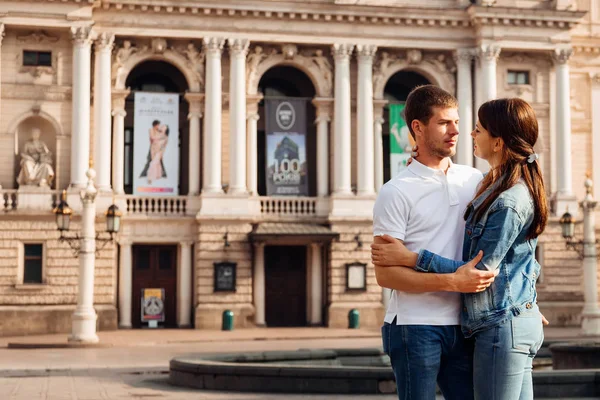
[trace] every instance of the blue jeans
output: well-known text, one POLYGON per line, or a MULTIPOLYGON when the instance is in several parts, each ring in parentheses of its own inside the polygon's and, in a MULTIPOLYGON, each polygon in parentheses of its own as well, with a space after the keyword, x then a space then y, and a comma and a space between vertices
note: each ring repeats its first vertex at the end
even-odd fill
POLYGON ((399 400, 434 400, 436 396, 436 380, 446 400, 473 400, 473 372, 472 368, 473 346, 472 340, 464 338, 459 326, 396 325, 394 321, 393 325, 386 322, 382 328, 383 348, 385 353, 389 355, 396 381, 399 400))
POLYGON ((536 304, 530 309, 501 324, 475 334, 474 367, 474 378, 475 398, 479 400, 533 400, 532 367, 532 362, 544 339, 541 315, 536 304))

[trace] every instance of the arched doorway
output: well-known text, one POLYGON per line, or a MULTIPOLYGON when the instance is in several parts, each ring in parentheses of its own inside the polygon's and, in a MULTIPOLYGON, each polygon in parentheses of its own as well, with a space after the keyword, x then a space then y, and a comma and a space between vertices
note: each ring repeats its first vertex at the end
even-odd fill
POLYGON ((266 141, 266 125, 267 117, 265 113, 265 101, 271 99, 277 99, 281 100, 290 99, 300 100, 306 103, 306 158, 308 182, 308 196, 316 196, 316 129, 314 124, 316 112, 312 101, 316 94, 315 88, 309 77, 298 69, 290 66, 277 66, 268 70, 261 78, 259 85, 259 91, 263 93, 263 98, 259 104, 259 117, 257 137, 258 155, 257 159, 258 165, 258 192, 260 196, 267 196, 266 172, 267 166, 266 141))
POLYGON ((408 95, 415 87, 432 83, 425 77, 417 72, 402 70, 393 75, 388 81, 384 89, 384 99, 388 101, 384 109, 384 123, 382 129, 383 155, 383 174, 384 182, 387 182, 392 176, 391 172, 390 153, 390 106, 396 104, 404 104, 408 95))
MULTIPOLYGON (((309 246, 304 242, 291 239, 285 243, 268 243, 264 248, 265 308, 265 324, 270 327, 279 327, 306 326, 308 322, 308 304, 311 300, 308 295, 308 283, 312 281, 307 272, 313 270, 309 266, 309 246)), ((306 134, 304 138, 306 172, 309 196, 316 196, 316 149, 315 108, 312 102, 317 92, 310 78, 301 71, 291 66, 275 66, 267 71, 261 78, 258 87, 264 98, 259 104, 259 121, 257 138, 258 152, 257 156, 258 168, 258 193, 262 196, 268 195, 267 184, 268 151, 279 153, 280 146, 275 152, 273 147, 267 149, 268 142, 266 129, 269 118, 274 122, 274 116, 266 114, 267 110, 266 103, 272 100, 284 102, 293 100, 306 109, 305 118, 306 134)), ((280 147, 285 151, 293 152, 303 147, 299 140, 296 144, 292 142, 280 147)), ((269 108, 269 112, 280 113, 273 108, 269 108)), ((295 114, 299 119, 301 114, 296 110, 295 114)), ((279 143, 284 143, 285 138, 279 143)))
POLYGON ((125 142, 124 167, 124 189, 126 194, 131 194, 133 190, 133 160, 134 138, 133 132, 134 124, 134 93, 137 91, 167 93, 174 93, 179 94, 179 185, 178 191, 180 195, 188 194, 188 164, 189 156, 188 152, 181 149, 187 149, 189 140, 189 129, 187 118, 189 111, 189 106, 183 95, 189 88, 186 78, 178 68, 165 61, 150 60, 138 64, 127 77, 125 86, 132 90, 126 100, 126 112, 124 137, 125 142))

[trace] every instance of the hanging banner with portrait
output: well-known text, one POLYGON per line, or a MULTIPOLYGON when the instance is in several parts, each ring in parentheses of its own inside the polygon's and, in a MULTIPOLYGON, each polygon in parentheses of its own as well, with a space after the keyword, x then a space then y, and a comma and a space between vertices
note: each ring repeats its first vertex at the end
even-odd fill
POLYGON ((393 178, 399 174, 406 166, 407 161, 411 154, 412 148, 414 142, 412 138, 408 127, 403 117, 404 104, 389 104, 389 111, 390 143, 390 177, 393 178))
POLYGON ((136 92, 134 99, 134 131, 133 172, 133 194, 137 195, 158 196, 178 196, 179 169, 179 94, 136 92))
POLYGON ((306 117, 307 100, 295 99, 265 99, 266 128, 266 187, 268 196, 308 196, 308 180, 306 154, 306 138, 307 134, 306 117))

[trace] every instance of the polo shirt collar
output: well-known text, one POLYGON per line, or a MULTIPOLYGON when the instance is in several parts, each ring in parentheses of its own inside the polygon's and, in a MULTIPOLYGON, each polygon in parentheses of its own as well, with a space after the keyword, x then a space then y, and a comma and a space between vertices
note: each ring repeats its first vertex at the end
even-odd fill
MULTIPOLYGON (((444 172, 440 170, 428 167, 414 159, 413 159, 411 163, 408 168, 411 172, 421 177, 426 178, 432 177, 444 172)), ((449 166, 448 171, 452 168, 453 164, 451 159, 449 159, 449 166)))

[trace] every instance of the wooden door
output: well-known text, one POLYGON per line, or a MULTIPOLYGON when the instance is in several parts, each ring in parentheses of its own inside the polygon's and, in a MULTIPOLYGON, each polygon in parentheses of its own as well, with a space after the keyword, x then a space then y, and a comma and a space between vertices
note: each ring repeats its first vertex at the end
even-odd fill
POLYGON ((265 308, 266 326, 271 327, 307 326, 306 293, 306 246, 265 246, 265 308))
POLYGON ((132 279, 132 324, 134 328, 138 328, 142 326, 141 321, 141 307, 142 289, 147 288, 164 288, 165 294, 164 304, 165 314, 165 319, 164 323, 159 323, 159 326, 170 327, 176 327, 177 265, 177 245, 134 245, 132 248, 133 264, 132 279))

